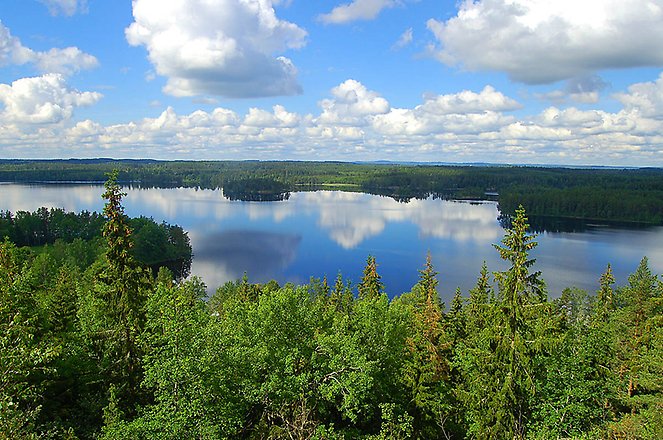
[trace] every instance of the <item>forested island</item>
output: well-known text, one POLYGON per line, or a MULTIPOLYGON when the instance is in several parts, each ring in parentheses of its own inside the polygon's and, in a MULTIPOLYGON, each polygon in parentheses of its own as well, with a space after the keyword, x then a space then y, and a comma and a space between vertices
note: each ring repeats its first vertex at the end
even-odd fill
POLYGON ((596 283, 596 292, 586 292, 569 286, 558 299, 550 300, 531 253, 537 244, 522 206, 515 209, 501 243, 495 247, 508 268, 494 273, 485 265, 477 269, 477 285, 468 292, 457 291, 451 304, 440 303, 435 267, 424 255, 418 283, 408 292, 389 298, 379 275, 379 262, 368 256, 361 281, 354 287, 340 274, 335 280, 313 279, 306 285, 253 284, 248 277, 220 286, 210 298, 200 279, 181 280, 164 265, 155 272, 137 250, 145 227, 167 235, 175 226, 126 218, 116 174, 106 183, 104 215, 41 209, 35 213, 4 213, 0 224, 5 238, 0 247, 0 438, 133 439, 309 439, 566 438, 663 439, 663 284, 644 258, 624 286, 616 286, 610 265, 596 283))
POLYGON ((227 189, 228 196, 241 200, 282 200, 289 192, 322 189, 341 189, 345 191, 359 191, 388 196, 404 202, 414 198, 438 197, 448 199, 496 199, 503 214, 514 215, 517 207, 523 205, 531 218, 549 217, 663 225, 663 168, 623 169, 601 168, 567 168, 504 166, 444 166, 401 164, 375 164, 323 162, 203 161, 174 161, 97 159, 73 160, 42 161, 14 160, 0 160, 0 182, 81 182, 104 182, 106 173, 118 168, 120 182, 163 187, 178 186, 227 189))

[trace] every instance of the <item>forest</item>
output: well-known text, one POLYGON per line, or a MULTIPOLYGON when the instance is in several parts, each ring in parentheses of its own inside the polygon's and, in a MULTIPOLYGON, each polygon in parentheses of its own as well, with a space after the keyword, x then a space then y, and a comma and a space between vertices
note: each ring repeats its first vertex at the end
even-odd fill
MULTIPOLYGON (((48 258, 60 255, 55 259, 62 260, 65 254, 69 255, 73 261, 77 261, 80 269, 87 268, 103 251, 102 229, 106 220, 102 214, 85 211, 80 213, 66 212, 60 208, 48 209, 43 207, 34 212, 20 211, 14 213, 7 211, 0 211, 0 240, 7 240, 20 247, 29 247, 48 258)), ((128 224, 132 231, 133 245, 129 251, 136 260, 157 273, 160 267, 166 267, 171 270, 176 278, 186 278, 190 273, 192 258, 192 250, 187 233, 179 226, 166 223, 157 224, 153 219, 144 217, 128 219, 128 224)))
POLYGON ((0 182, 19 182, 68 181, 103 182, 108 172, 118 168, 120 181, 148 186, 172 187, 177 186, 233 189, 227 193, 235 199, 254 200, 278 200, 286 197, 289 192, 322 189, 338 189, 384 195, 405 202, 413 198, 438 197, 448 199, 497 199, 502 213, 512 216, 519 205, 523 205, 531 217, 549 217, 663 225, 663 168, 626 169, 505 166, 450 166, 379 163, 227 161, 166 161, 144 160, 73 159, 41 161, 19 160, 0 160, 0 182))
POLYGON ((437 272, 424 255, 418 281, 409 292, 389 297, 381 280, 378 262, 369 254, 361 280, 355 287, 340 275, 334 280, 312 278, 307 285, 254 284, 245 278, 220 286, 210 298, 199 278, 182 280, 166 267, 152 270, 136 251, 141 230, 124 213, 117 175, 111 175, 105 185, 103 214, 70 214, 70 222, 99 227, 99 235, 67 234, 59 210, 3 216, 5 236, 0 248, 0 439, 376 439, 548 439, 552 438, 663 439, 663 282, 652 272, 645 257, 624 286, 616 286, 610 265, 596 283, 596 292, 588 292, 569 286, 558 299, 551 300, 530 253, 538 244, 529 230, 526 209, 516 207, 502 241, 494 249, 507 264, 505 271, 491 272, 485 264, 477 270, 477 285, 468 292, 457 291, 450 305, 439 302, 437 272), (7 226, 7 219, 33 217, 50 219, 38 241, 25 241, 19 221, 7 226), (96 251, 80 258, 84 244, 92 242, 96 251))

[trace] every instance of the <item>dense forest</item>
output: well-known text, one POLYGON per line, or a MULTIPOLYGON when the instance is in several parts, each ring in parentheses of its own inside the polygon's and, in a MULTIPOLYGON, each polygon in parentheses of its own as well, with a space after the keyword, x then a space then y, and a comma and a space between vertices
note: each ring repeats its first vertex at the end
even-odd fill
POLYGON ((105 174, 114 169, 120 169, 119 180, 150 186, 180 186, 210 188, 230 188, 228 195, 236 199, 253 200, 280 200, 294 190, 337 189, 360 191, 389 196, 401 201, 432 196, 450 199, 498 199, 501 212, 513 216, 518 205, 523 205, 530 216, 562 217, 621 222, 663 224, 663 169, 582 169, 508 166, 452 166, 377 164, 325 162, 200 161, 171 161, 91 159, 87 160, 56 160, 46 161, 0 160, 0 182, 71 181, 101 182, 105 180, 105 174))
MULTIPOLYGON (((15 245, 31 247, 48 257, 59 255, 56 259, 63 260, 62 255, 69 253, 73 260, 78 262, 79 268, 84 269, 94 261, 103 251, 102 229, 106 219, 100 213, 84 211, 80 213, 66 212, 60 208, 47 209, 43 207, 34 212, 20 211, 14 213, 7 211, 0 211, 0 240, 7 239, 15 245)), ((177 278, 185 278, 189 275, 192 261, 192 251, 188 236, 180 226, 164 223, 158 224, 151 218, 140 217, 127 220, 132 233, 133 245, 129 251, 136 260, 150 268, 156 273, 160 267, 164 266, 170 269, 177 278)))
MULTIPOLYGON (((438 280, 430 259, 423 256, 419 280, 410 292, 388 299, 375 258, 368 256, 361 281, 354 287, 339 274, 336 280, 312 279, 308 285, 251 284, 248 277, 221 286, 209 299, 200 279, 178 280, 164 267, 156 275, 141 262, 133 250, 139 235, 123 212, 121 189, 113 176, 106 183, 100 252, 85 260, 76 256, 84 237, 36 248, 20 246, 9 234, 0 247, 0 438, 133 439, 452 439, 562 438, 663 439, 663 282, 649 268, 645 257, 624 286, 617 286, 608 265, 593 294, 571 287, 551 302, 530 253, 538 243, 530 233, 524 209, 517 207, 501 243, 494 247, 509 268, 499 273, 477 267, 477 285, 468 292, 457 291, 451 305, 442 304, 437 293, 438 280), (60 252, 42 252, 57 246, 60 252)), ((92 215, 82 213, 83 224, 92 215)))

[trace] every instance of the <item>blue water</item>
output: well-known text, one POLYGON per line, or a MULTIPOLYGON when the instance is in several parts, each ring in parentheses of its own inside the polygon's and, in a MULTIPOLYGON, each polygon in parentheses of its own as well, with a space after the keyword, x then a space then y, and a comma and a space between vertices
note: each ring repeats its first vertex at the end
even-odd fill
MULTIPOLYGON (((356 285, 359 281, 367 256, 374 255, 387 292, 391 296, 410 290, 415 283, 429 250, 437 272, 442 299, 448 304, 457 286, 465 293, 474 285, 483 261, 487 262, 490 271, 503 270, 505 266, 492 245, 500 242, 504 232, 497 220, 499 213, 494 202, 475 203, 427 199, 401 203, 390 198, 358 193, 331 191, 293 193, 289 200, 277 202, 253 202, 227 201, 219 191, 186 188, 158 189, 125 188, 124 206, 129 216, 143 215, 184 227, 189 233, 194 252, 192 273, 201 277, 212 291, 225 282, 241 278, 246 271, 251 282, 266 282, 273 278, 279 282, 306 283, 312 277, 327 277, 331 285, 339 272, 356 285)), ((568 233, 542 233, 537 238, 539 245, 532 255, 538 260, 535 268, 542 271, 552 298, 558 296, 563 288, 573 286, 595 291, 601 274, 607 264, 611 263, 619 284, 623 284, 643 256, 649 256, 651 269, 657 274, 663 272, 663 227, 632 230, 597 227, 584 232, 568 233)), ((102 185, 76 184, 69 185, 43 184, 36 185, 4 184, 0 186, 0 210, 33 210, 42 206, 63 208, 74 211, 103 209, 102 185)))

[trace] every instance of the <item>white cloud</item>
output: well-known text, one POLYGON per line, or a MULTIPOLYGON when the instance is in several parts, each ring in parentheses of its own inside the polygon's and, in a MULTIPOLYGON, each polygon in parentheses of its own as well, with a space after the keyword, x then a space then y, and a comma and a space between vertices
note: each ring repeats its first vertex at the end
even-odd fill
POLYGON ((52 15, 57 15, 61 14, 67 16, 71 16, 77 13, 77 12, 86 13, 88 9, 87 4, 87 0, 38 0, 47 6, 49 10, 52 15))
POLYGON ((5 107, 0 114, 0 119, 3 123, 32 124, 45 124, 56 123, 71 118, 76 107, 92 105, 101 99, 102 95, 96 92, 79 92, 68 87, 63 76, 58 74, 47 74, 39 77, 25 78, 15 81, 10 85, 0 83, 0 102, 5 107))
POLYGON ((300 118, 297 114, 288 112, 282 105, 275 105, 271 113, 261 109, 251 108, 244 119, 244 125, 258 128, 277 127, 283 128, 281 127, 291 128, 296 127, 299 123, 300 118))
POLYGON ((663 73, 661 73, 658 79, 654 82, 639 83, 631 85, 628 89, 628 93, 619 93, 614 96, 625 106, 626 111, 635 111, 644 116, 656 119, 663 119, 663 73))
POLYGON ((508 97, 497 91, 492 86, 485 86, 481 92, 477 93, 467 90, 454 94, 442 95, 435 97, 429 97, 424 104, 427 111, 432 113, 445 114, 482 113, 488 111, 510 111, 519 109, 521 106, 518 102, 508 97))
POLYGON ((84 69, 91 69, 98 66, 98 60, 93 56, 85 53, 76 47, 69 47, 62 49, 57 49, 53 48, 46 52, 34 52, 34 62, 41 72, 58 73, 69 75, 84 69))
POLYGON ((521 107, 519 103, 497 91, 492 86, 486 86, 479 94, 468 90, 453 94, 426 97, 424 103, 412 109, 392 109, 389 113, 374 117, 373 126, 376 131, 385 135, 422 135, 438 133, 460 132, 465 133, 471 132, 476 133, 493 130, 509 122, 512 118, 502 115, 502 112, 515 110, 521 107))
POLYGON ((412 43, 413 39, 413 28, 409 28, 403 32, 400 36, 398 40, 396 41, 392 47, 392 49, 397 50, 401 49, 407 46, 412 43))
POLYGON ((347 124, 362 125, 368 122, 368 117, 375 115, 387 113, 390 108, 388 101, 375 92, 367 89, 364 85, 355 80, 350 79, 335 87, 331 91, 333 98, 322 100, 319 104, 323 111, 316 121, 318 124, 329 125, 337 124, 342 125, 347 124))
POLYGON ((330 13, 320 15, 319 18, 323 23, 332 24, 343 24, 359 20, 373 20, 384 9, 394 7, 399 3, 395 0, 353 0, 352 2, 335 7, 330 13))
POLYGON ((488 70, 505 72, 514 80, 530 84, 545 83, 589 75, 602 69, 663 65, 663 54, 659 43, 663 38, 663 5, 658 1, 628 0, 558 0, 553 2, 546 0, 464 0, 456 16, 446 21, 429 20, 427 24, 439 44, 429 48, 439 60, 450 65, 459 65, 470 70, 488 70))
MULTIPOLYGON (((55 81, 58 87, 42 85, 40 78, 28 87, 4 86, 0 89, 0 105, 9 101, 12 111, 5 110, 0 117, 0 155, 7 157, 45 157, 80 156, 224 159, 284 159, 375 160, 379 159, 433 161, 663 166, 663 76, 655 81, 635 84, 616 97, 624 106, 616 112, 551 106, 536 114, 520 115, 518 102, 489 86, 478 92, 470 91, 424 97, 423 103, 411 108, 391 108, 388 101, 356 80, 348 80, 331 90, 329 99, 321 101, 318 115, 302 115, 277 104, 271 109, 252 108, 243 115, 224 108, 180 114, 170 107, 154 117, 113 125, 104 125, 88 120, 74 124, 32 124, 31 130, 21 130, 17 122, 44 122, 65 120, 76 106, 95 102, 100 97, 69 90, 61 82, 55 81), (37 99, 39 89, 65 89, 37 99), (13 114, 14 123, 8 123, 9 114, 13 114), (23 88, 29 92, 18 93, 23 88)), ((355 242, 357 235, 342 233, 344 244, 355 242)))
POLYGON ((97 67, 98 63, 97 59, 93 56, 83 52, 78 47, 68 47, 63 49, 53 48, 45 52, 35 51, 22 45, 20 39, 11 35, 10 30, 0 22, 0 65, 12 64, 21 65, 30 63, 35 65, 41 73, 58 73, 66 75, 72 74, 84 69, 91 69, 97 67))
POLYGON ((164 91, 175 96, 216 95, 228 97, 255 97, 299 94, 302 90, 297 80, 297 70, 291 60, 283 56, 273 56, 286 50, 300 48, 305 45, 306 32, 295 24, 279 19, 275 13, 272 0, 210 0, 196 3, 195 9, 188 0, 134 0, 133 5, 134 22, 125 30, 127 41, 133 46, 144 45, 157 73, 168 78, 164 91))

